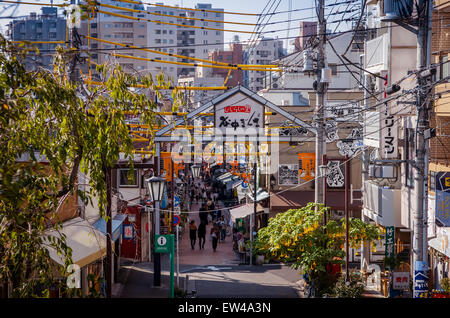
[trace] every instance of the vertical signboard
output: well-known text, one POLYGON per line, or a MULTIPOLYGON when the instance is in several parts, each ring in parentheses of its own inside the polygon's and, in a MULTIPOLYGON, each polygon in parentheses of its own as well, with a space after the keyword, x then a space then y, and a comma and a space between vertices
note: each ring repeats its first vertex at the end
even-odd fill
POLYGON ((436 198, 435 221, 438 226, 450 227, 450 193, 438 190, 435 191, 436 194, 436 198))
POLYGON ((427 266, 426 262, 420 261, 416 261, 414 266, 415 270, 414 275, 414 298, 427 298, 428 288, 428 276, 426 272, 427 268, 427 266))
MULTIPOLYGON (((385 258, 391 258, 395 257, 395 227, 393 226, 387 226, 385 236, 386 236, 385 240, 385 258)), ((389 263, 386 264, 386 269, 393 270, 393 269, 389 263)))
MULTIPOLYGON (((385 103, 385 110, 381 114, 381 122, 380 141, 380 145, 382 157, 388 159, 394 159, 398 157, 398 125, 397 116, 391 114, 389 103, 387 100, 385 103)), ((384 85, 386 90, 388 84, 388 76, 386 73, 384 85)), ((388 93, 384 92, 384 98, 387 99, 387 94, 388 93)))
POLYGON ((305 181, 309 181, 313 179, 315 175, 314 171, 315 167, 315 153, 298 153, 299 165, 299 176, 300 180, 305 181))

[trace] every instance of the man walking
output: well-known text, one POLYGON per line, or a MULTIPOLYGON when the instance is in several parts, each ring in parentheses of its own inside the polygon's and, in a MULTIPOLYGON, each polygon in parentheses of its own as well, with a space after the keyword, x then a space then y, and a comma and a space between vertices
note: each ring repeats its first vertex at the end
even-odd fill
POLYGON ((205 240, 206 234, 206 225, 204 221, 202 220, 198 228, 199 247, 199 249, 204 249, 205 240))

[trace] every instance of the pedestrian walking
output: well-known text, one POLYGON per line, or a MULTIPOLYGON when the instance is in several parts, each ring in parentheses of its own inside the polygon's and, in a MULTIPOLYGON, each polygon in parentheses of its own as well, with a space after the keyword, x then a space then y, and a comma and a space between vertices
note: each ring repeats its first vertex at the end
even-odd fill
POLYGON ((199 247, 199 249, 204 249, 205 240, 206 234, 206 223, 202 220, 198 228, 199 247))
POLYGON ((217 245, 218 243, 219 235, 220 235, 218 227, 215 225, 211 230, 211 236, 213 251, 216 252, 217 245))
POLYGON ((224 242, 226 235, 226 227, 225 223, 224 218, 225 217, 221 216, 218 222, 218 224, 220 232, 220 241, 224 242))
POLYGON ((197 233, 197 227, 194 220, 192 220, 189 227, 190 229, 190 236, 191 246, 192 250, 194 250, 196 241, 197 233))

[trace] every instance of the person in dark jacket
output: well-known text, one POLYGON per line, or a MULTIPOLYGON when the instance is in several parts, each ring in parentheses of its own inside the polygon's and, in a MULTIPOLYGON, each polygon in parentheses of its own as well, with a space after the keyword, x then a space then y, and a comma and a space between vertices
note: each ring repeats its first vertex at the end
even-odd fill
POLYGON ((189 230, 190 228, 190 236, 191 246, 192 250, 194 250, 196 241, 197 233, 197 227, 194 220, 193 219, 190 223, 189 230))
POLYGON ((200 249, 204 249, 206 233, 206 225, 204 221, 202 220, 198 228, 199 247, 200 249))
POLYGON ((211 230, 210 234, 212 239, 212 243, 213 251, 216 252, 216 250, 220 234, 218 227, 215 225, 211 230))

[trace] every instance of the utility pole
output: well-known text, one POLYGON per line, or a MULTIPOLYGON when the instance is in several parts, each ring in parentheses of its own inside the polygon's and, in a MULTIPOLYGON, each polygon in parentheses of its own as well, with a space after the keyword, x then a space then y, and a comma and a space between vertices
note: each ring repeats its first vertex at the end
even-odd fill
POLYGON ((316 71, 317 75, 316 98, 315 119, 316 123, 315 154, 316 161, 315 164, 315 203, 323 203, 324 200, 323 195, 324 195, 323 190, 324 177, 319 174, 321 162, 324 154, 326 153, 324 135, 324 114, 325 100, 328 83, 323 82, 322 71, 325 67, 325 55, 326 33, 326 24, 324 12, 325 8, 324 0, 318 0, 318 18, 319 22, 318 29, 318 35, 319 41, 317 59, 317 69, 316 71))
MULTIPOLYGON (((425 226, 424 213, 424 200, 428 199, 424 197, 424 184, 427 178, 424 174, 426 162, 425 161, 425 155, 426 149, 425 144, 424 133, 428 126, 428 105, 426 93, 423 89, 426 87, 426 81, 418 72, 417 110, 416 145, 415 174, 414 179, 414 188, 416 197, 416 201, 414 213, 413 232, 413 264, 416 271, 420 263, 426 261, 424 246, 424 230, 425 226)), ((429 34, 428 29, 429 18, 432 8, 432 1, 428 0, 418 0, 418 37, 417 42, 417 71, 421 71, 429 67, 429 58, 427 62, 427 53, 430 49, 428 39, 429 34)), ((414 280, 414 286, 417 284, 414 280)))

